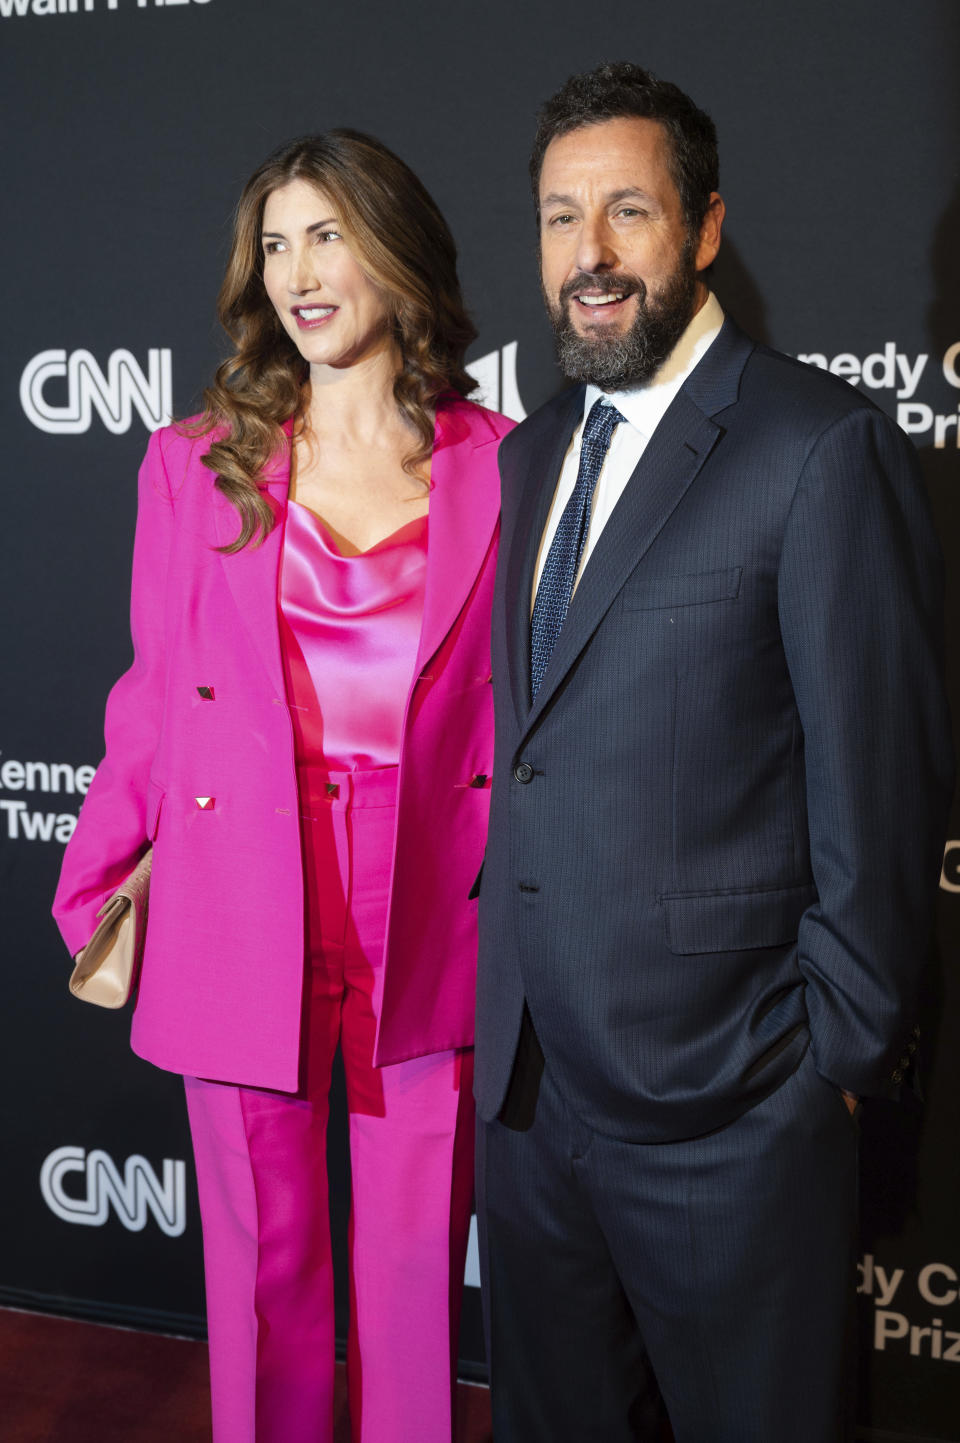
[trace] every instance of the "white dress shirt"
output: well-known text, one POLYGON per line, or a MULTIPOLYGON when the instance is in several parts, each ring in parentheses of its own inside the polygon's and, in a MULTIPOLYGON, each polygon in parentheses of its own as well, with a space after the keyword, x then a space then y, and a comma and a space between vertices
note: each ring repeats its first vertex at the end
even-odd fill
POLYGON ((574 589, 600 536, 656 428, 676 394, 719 334, 725 316, 713 292, 693 317, 667 359, 647 384, 619 391, 604 392, 592 384, 586 387, 582 418, 574 434, 564 460, 538 554, 531 600, 531 611, 545 561, 563 511, 573 491, 578 473, 584 420, 598 398, 616 407, 625 419, 615 429, 593 495, 590 522, 574 589))

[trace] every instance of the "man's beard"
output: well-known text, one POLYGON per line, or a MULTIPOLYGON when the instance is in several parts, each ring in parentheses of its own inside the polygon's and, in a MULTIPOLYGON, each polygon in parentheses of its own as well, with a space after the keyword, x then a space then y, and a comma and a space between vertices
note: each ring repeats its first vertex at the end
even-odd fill
POLYGON ((546 302, 555 337, 558 363, 567 379, 594 385, 608 392, 638 385, 649 380, 671 353, 694 313, 697 279, 693 246, 688 242, 682 251, 677 266, 664 289, 651 298, 642 280, 627 273, 578 274, 563 285, 556 303, 546 302), (585 288, 606 293, 616 291, 637 296, 635 318, 627 330, 618 332, 611 326, 600 325, 584 334, 576 331, 568 309, 572 296, 585 288))

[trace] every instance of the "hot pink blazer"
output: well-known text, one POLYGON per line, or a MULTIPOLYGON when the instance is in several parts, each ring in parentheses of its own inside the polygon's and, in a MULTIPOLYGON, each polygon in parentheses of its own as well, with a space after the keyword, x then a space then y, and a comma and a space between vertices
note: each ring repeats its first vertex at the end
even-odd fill
MULTIPOLYGON (((214 549, 235 538, 239 519, 200 460, 206 444, 169 427, 153 434, 140 475, 131 608, 135 661, 110 692, 105 723, 106 749, 65 856, 53 912, 72 954, 89 940, 99 908, 152 840, 155 844, 147 944, 132 1026, 133 1048, 163 1068, 207 1078, 287 1091, 297 1089, 304 962, 302 870, 293 738, 284 689, 277 610, 282 527, 276 525, 262 544, 228 555, 214 549)), ((467 898, 483 856, 493 758, 489 634, 499 508, 497 445, 512 422, 458 398, 439 405, 432 469, 425 603, 418 659, 405 707, 382 1010, 374 1055, 378 1065, 473 1043, 476 902, 467 898)), ((264 484, 279 512, 287 503, 289 461, 272 469, 264 484)))

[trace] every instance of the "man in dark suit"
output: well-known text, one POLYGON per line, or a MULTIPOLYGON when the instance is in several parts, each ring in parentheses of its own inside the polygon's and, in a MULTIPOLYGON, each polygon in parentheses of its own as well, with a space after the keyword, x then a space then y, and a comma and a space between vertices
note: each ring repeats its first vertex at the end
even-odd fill
POLYGON ((856 1181, 857 1098, 896 1089, 915 1049, 914 996, 930 928, 953 767, 940 670, 941 565, 911 447, 890 420, 849 385, 751 342, 722 311, 703 278, 719 247, 723 217, 713 124, 682 92, 629 64, 571 78, 542 112, 531 168, 539 215, 543 289, 566 375, 581 383, 535 413, 502 443, 503 525, 493 628, 497 743, 490 835, 482 884, 476 1071, 481 1229, 496 1443, 618 1443, 656 1437, 664 1404, 678 1443, 829 1443, 847 1436, 856 1181))

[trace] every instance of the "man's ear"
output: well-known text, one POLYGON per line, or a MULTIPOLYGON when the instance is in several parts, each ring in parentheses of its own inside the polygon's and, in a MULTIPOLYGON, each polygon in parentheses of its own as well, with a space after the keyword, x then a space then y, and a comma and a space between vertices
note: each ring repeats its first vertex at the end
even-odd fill
POLYGON ((722 226, 725 213, 724 203, 719 193, 712 191, 700 228, 699 239, 696 257, 696 268, 698 272, 704 270, 715 260, 720 247, 722 226))

